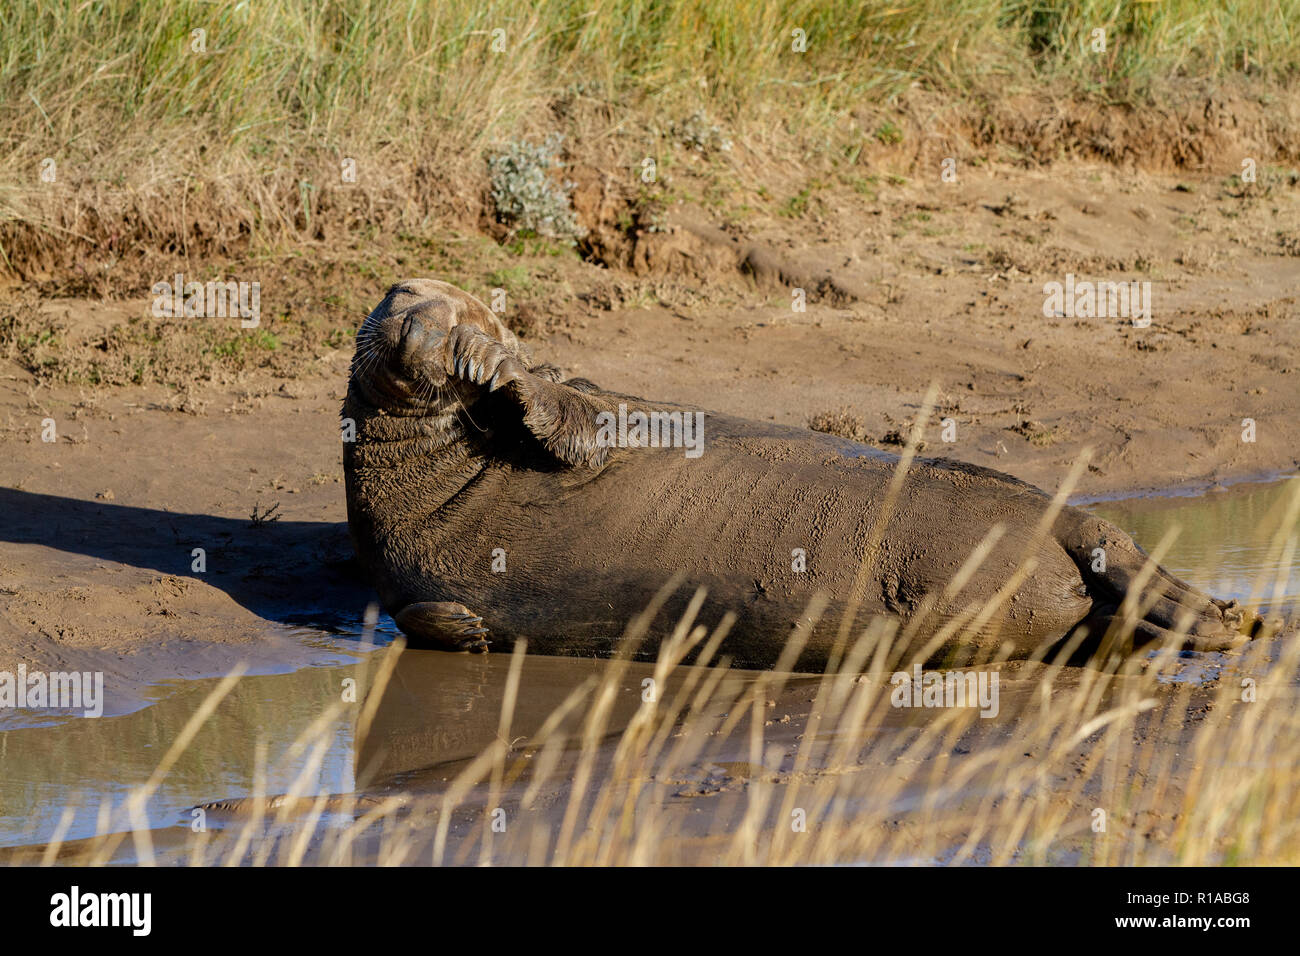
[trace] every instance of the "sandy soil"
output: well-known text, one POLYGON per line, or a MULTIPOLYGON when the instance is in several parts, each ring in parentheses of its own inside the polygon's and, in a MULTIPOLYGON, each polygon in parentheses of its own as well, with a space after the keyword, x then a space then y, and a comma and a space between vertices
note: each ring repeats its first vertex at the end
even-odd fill
MULTIPOLYGON (((563 290, 514 307, 546 312, 530 344, 536 356, 613 389, 801 426, 823 412, 845 412, 840 427, 888 448, 890 432, 905 431, 932 381, 940 390, 939 419, 956 420, 956 442, 944 443, 930 427, 925 451, 991 466, 1053 489, 1085 445, 1095 454, 1076 494, 1095 496, 1212 483, 1296 469, 1300 444, 1300 189, 1284 185, 1245 195, 1218 178, 1167 177, 1073 166, 1040 173, 998 170, 965 176, 960 183, 883 186, 879 199, 826 192, 801 219, 747 222, 745 231, 780 260, 776 273, 813 285, 806 313, 791 311, 792 292, 778 284, 757 285, 705 250, 724 241, 698 225, 705 213, 684 207, 671 210, 668 255, 636 275, 571 260, 557 266, 563 290), (1152 325, 1138 329, 1127 319, 1044 317, 1044 284, 1066 276, 1152 283, 1152 325), (1256 442, 1242 442, 1242 419, 1256 421, 1256 442)), ((294 626, 354 628, 370 595, 349 570, 337 418, 350 352, 322 346, 283 368, 175 390, 156 385, 113 387, 42 383, 14 360, 0 365, 0 512, 0 667, 102 668, 119 708, 151 680, 218 673, 240 658, 266 668, 290 666, 311 653, 284 632, 294 626), (255 522, 249 515, 278 504, 279 521, 255 522), (194 548, 206 549, 206 572, 192 572, 194 548), (57 442, 40 439, 46 417, 57 425, 57 442)), ((149 303, 48 300, 40 304, 83 343, 146 312, 149 303)), ((353 292, 372 304, 400 274, 396 270, 353 292)))

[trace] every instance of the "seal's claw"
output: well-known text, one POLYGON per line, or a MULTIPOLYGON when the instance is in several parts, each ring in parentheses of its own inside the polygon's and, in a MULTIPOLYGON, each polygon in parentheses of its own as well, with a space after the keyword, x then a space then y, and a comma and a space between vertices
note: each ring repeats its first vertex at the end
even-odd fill
POLYGON ((402 608, 394 617, 397 624, 412 641, 446 650, 479 653, 487 651, 489 644, 487 637, 490 633, 480 617, 474 614, 466 606, 453 602, 417 602, 402 608))
POLYGON ((446 365, 452 375, 475 384, 488 386, 493 391, 509 383, 520 381, 525 375, 526 369, 514 350, 476 327, 468 325, 456 325, 448 336, 446 365))

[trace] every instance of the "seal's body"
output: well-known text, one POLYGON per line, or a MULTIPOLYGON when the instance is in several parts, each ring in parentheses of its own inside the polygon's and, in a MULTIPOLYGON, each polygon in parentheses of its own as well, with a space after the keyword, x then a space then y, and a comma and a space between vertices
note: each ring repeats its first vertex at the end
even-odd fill
MULTIPOLYGON (((701 447, 617 447, 635 413, 658 412, 680 438, 679 423, 698 421, 695 409, 609 393, 581 380, 560 383, 553 368, 532 366, 516 340, 481 302, 444 283, 412 279, 394 287, 361 329, 343 416, 356 422, 356 442, 344 444, 349 522, 356 548, 387 609, 414 642, 477 651, 527 637, 531 652, 588 655, 611 654, 628 623, 676 571, 709 592, 704 618, 731 609, 738 617, 722 649, 738 666, 771 667, 817 591, 830 598, 830 607, 797 661, 800 669, 823 666, 874 534, 879 536, 857 591, 861 616, 887 614, 901 619, 915 640, 936 652, 1010 642, 1012 656, 1027 656, 1087 623, 1094 636, 1105 631, 1147 559, 1126 534, 1103 520, 1066 506, 1053 516, 1050 496, 1010 476, 945 459, 912 462, 884 525, 878 523, 898 460, 864 445, 813 432, 704 412, 701 447), (982 542, 987 551, 968 576, 958 574, 982 542)), ((1238 644, 1249 615, 1198 592, 1156 567, 1135 640, 1170 639, 1184 617, 1185 644, 1206 648, 1238 644)), ((684 592, 659 617, 666 628, 685 601, 684 592)))

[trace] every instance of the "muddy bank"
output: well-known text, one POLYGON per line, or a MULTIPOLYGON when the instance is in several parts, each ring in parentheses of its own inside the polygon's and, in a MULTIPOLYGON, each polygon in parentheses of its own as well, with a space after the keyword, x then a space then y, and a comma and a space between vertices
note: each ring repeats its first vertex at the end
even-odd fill
MULTIPOLYGON (((780 273, 762 285, 729 258, 661 275, 617 272, 574 258, 522 253, 502 276, 499 247, 447 242, 426 254, 372 253, 365 278, 341 270, 346 251, 271 271, 262 324, 252 331, 222 319, 156 320, 146 299, 120 303, 29 297, 27 311, 8 310, 0 379, 0 487, 6 519, 0 560, 0 667, 104 668, 123 693, 159 677, 218 673, 241 658, 270 669, 300 661, 292 647, 270 648, 276 627, 356 628, 371 595, 349 569, 337 416, 346 376, 351 329, 397 277, 454 269, 463 285, 489 299, 495 283, 505 283, 507 313, 537 357, 616 390, 802 427, 812 421, 896 452, 931 381, 941 393, 923 454, 956 457, 1055 489, 1084 447, 1094 452, 1077 496, 1208 485, 1296 469, 1300 435, 1300 325, 1297 191, 1283 185, 1246 197, 1217 177, 1171 178, 1089 167, 1058 167, 1049 174, 1002 169, 942 186, 880 183, 876 197, 832 190, 814 194, 803 219, 755 217, 746 233, 806 276, 829 275, 852 296, 810 296, 802 312, 780 273), (1044 315, 1044 285, 1072 274, 1096 280, 1150 282, 1151 325, 1137 328, 1130 318, 1044 315), (114 376, 134 355, 114 329, 153 344, 135 384, 114 376)), ((682 220, 708 214, 683 204, 682 220)))

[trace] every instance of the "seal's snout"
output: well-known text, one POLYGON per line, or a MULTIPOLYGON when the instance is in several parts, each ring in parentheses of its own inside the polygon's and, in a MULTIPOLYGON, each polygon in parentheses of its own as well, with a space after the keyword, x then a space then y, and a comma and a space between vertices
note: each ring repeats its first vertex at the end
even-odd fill
POLYGON ((411 311, 405 315, 398 332, 398 351, 405 359, 414 356, 423 346, 427 337, 427 330, 425 324, 415 312, 411 311))
POLYGON ((410 372, 428 373, 440 367, 438 359, 445 334, 435 321, 431 321, 416 310, 410 310, 401 319, 400 325, 394 322, 394 353, 399 367, 410 372))

